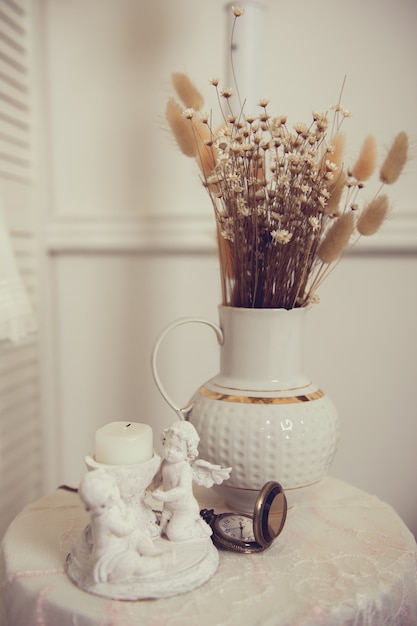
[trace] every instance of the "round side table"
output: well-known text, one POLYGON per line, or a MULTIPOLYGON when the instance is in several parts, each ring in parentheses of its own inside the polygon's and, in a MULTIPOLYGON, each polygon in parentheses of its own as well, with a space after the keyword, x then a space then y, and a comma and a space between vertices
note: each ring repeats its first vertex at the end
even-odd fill
MULTIPOLYGON (((218 569, 213 578, 202 587, 180 596, 152 601, 115 601, 91 595, 77 588, 66 575, 64 565, 67 554, 89 519, 77 494, 59 489, 28 506, 12 522, 3 540, 0 558, 1 591, 0 596, 0 623, 4 626, 96 626, 110 623, 114 626, 196 626, 322 626, 392 626, 417 625, 417 545, 412 535, 391 507, 377 498, 329 476, 322 481, 306 499, 289 509, 286 524, 279 538, 263 553, 247 555, 221 551, 218 569)), ((216 512, 225 510, 223 502, 212 491, 200 488, 196 493, 202 508, 214 508, 216 512)))

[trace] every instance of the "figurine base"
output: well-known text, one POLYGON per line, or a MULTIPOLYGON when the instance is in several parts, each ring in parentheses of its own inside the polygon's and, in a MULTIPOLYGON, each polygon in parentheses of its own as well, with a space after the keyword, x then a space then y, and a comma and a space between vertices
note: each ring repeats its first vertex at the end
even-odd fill
POLYGON ((155 599, 174 596, 185 593, 203 585, 213 576, 217 569, 219 560, 219 555, 210 538, 195 541, 174 543, 160 538, 155 541, 155 546, 160 553, 162 568, 146 574, 133 576, 129 578, 115 582, 95 582, 93 575, 93 566, 91 547, 84 533, 67 557, 66 564, 66 570, 69 577, 78 587, 90 593, 116 600, 128 600, 155 599))

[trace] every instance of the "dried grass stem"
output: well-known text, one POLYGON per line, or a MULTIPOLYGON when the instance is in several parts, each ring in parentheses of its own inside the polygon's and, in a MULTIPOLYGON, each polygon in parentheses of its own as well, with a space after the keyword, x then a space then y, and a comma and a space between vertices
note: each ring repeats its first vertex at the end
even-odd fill
POLYGON ((349 114, 338 103, 333 110, 333 125, 329 121, 330 110, 324 113, 313 112, 311 124, 298 123, 289 128, 286 116, 271 117, 267 100, 260 100, 258 115, 246 116, 243 105, 234 113, 231 89, 219 89, 219 79, 212 79, 222 118, 222 125, 214 130, 211 117, 196 112, 203 106, 201 95, 183 74, 173 74, 174 87, 187 108, 184 112, 175 100, 168 100, 166 117, 178 145, 184 154, 195 158, 201 170, 203 183, 212 202, 216 221, 223 304, 238 307, 271 308, 290 308, 305 306, 314 300, 317 288, 334 268, 350 244, 353 233, 358 235, 352 245, 363 235, 368 236, 377 232, 389 212, 387 195, 381 195, 382 186, 395 181, 401 173, 408 156, 408 139, 404 132, 397 135, 380 170, 382 185, 372 201, 361 210, 358 200, 361 190, 376 168, 376 142, 372 136, 366 137, 356 162, 350 170, 344 164, 344 137, 340 132, 341 120, 349 114), (326 137, 329 126, 337 133, 326 137))

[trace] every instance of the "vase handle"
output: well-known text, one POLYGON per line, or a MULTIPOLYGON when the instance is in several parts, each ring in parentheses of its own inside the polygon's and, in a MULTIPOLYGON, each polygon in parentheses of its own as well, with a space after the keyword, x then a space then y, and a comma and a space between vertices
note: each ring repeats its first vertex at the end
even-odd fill
POLYGON ((216 335, 218 344, 223 345, 223 333, 220 327, 215 323, 203 318, 187 317, 185 318, 181 318, 168 325, 160 334, 157 339, 152 352, 151 361, 152 372, 157 387, 163 398, 182 420, 187 419, 188 414, 191 410, 193 405, 192 401, 183 407, 179 407, 171 400, 164 387, 159 376, 157 368, 157 355, 162 342, 171 331, 180 326, 190 323, 199 323, 204 324, 212 328, 216 335))

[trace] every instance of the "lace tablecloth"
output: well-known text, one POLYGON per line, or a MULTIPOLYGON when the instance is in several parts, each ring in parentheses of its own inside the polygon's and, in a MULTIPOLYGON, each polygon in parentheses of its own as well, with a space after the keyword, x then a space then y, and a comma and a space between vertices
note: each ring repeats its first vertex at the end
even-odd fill
MULTIPOLYGON (((158 600, 131 602, 110 600, 87 594, 72 584, 65 574, 64 561, 74 541, 89 520, 76 494, 59 489, 25 508, 12 523, 3 541, 0 563, 1 584, 0 621, 2 626, 185 626, 317 626, 321 625, 372 626, 417 625, 417 548, 414 538, 391 507, 374 497, 338 480, 326 477, 307 499, 290 509, 283 532, 270 549, 263 553, 249 555, 221 552, 219 567, 213 578, 200 588, 180 596, 158 600)), ((222 502, 212 491, 202 490, 197 492, 201 505, 222 509, 222 502)))

